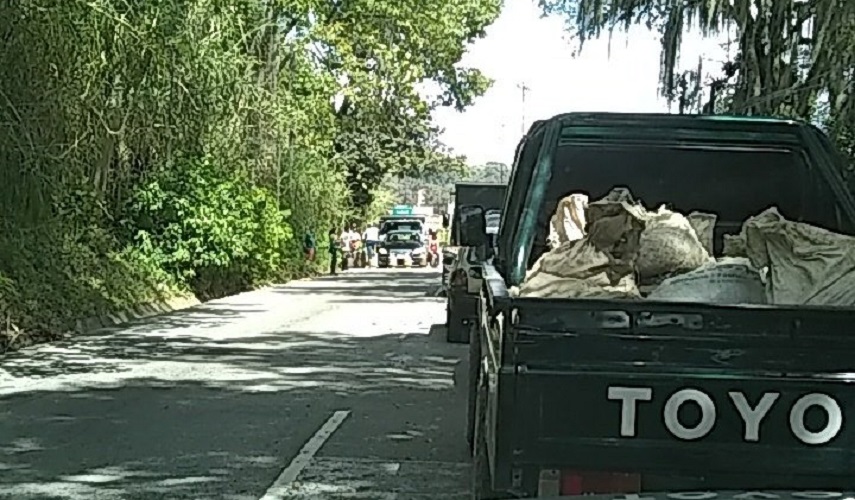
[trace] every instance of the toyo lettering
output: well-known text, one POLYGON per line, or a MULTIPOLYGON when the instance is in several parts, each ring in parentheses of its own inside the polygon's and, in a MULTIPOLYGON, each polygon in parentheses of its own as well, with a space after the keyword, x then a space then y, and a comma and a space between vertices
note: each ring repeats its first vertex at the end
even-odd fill
MULTIPOLYGON (((700 389, 692 388, 683 388, 671 394, 665 402, 662 412, 665 427, 676 438, 689 441, 703 438, 713 430, 718 416, 718 410, 712 398, 700 389), (680 421, 679 412, 684 405, 694 405, 700 410, 700 417, 698 421, 688 425, 680 421)), ((811 393, 802 396, 793 403, 789 410, 789 425, 792 435, 801 442, 811 445, 818 445, 828 443, 838 435, 843 425, 843 413, 838 403, 831 396, 820 393, 811 393), (805 418, 808 411, 815 407, 826 414, 826 425, 821 429, 813 430, 806 427, 805 418)), ((742 392, 730 390, 728 397, 734 409, 743 422, 743 440, 747 442, 758 442, 760 438, 761 424, 780 397, 780 392, 768 392, 763 394, 758 401, 750 402, 742 392)), ((653 388, 612 386, 608 388, 607 399, 621 403, 619 432, 622 437, 635 437, 637 432, 637 414, 640 403, 653 401, 653 388)))

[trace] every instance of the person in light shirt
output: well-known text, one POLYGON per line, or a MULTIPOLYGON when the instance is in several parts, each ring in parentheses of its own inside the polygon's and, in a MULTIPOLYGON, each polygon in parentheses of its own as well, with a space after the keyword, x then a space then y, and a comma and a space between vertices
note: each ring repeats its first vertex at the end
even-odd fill
POLYGON ((350 248, 350 233, 349 229, 345 226, 339 237, 339 241, 341 258, 341 263, 340 267, 342 271, 343 271, 348 269, 348 255, 350 248))
POLYGON ((379 228, 374 224, 370 224, 366 229, 363 235, 363 238, 365 245, 369 262, 373 259, 375 250, 379 242, 379 228))
POLYGON ((350 258, 353 259, 353 264, 357 267, 361 267, 359 253, 362 239, 361 234, 356 228, 356 224, 353 224, 348 232, 348 246, 347 251, 350 258))
POLYGON ((353 224, 348 234, 348 238, 349 248, 352 252, 357 250, 359 246, 359 242, 362 240, 362 236, 360 232, 356 228, 356 224, 353 224))

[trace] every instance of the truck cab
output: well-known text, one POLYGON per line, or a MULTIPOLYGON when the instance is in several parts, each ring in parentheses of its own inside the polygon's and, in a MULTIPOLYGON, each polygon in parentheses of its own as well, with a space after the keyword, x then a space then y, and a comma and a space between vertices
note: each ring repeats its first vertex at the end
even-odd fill
MULTIPOLYGON (((855 426, 846 423, 855 405, 855 379, 851 367, 853 308, 729 305, 642 300, 520 297, 512 293, 546 249, 550 216, 567 192, 585 192, 594 200, 623 185, 654 207, 666 203, 684 213, 697 210, 718 214, 713 246, 720 250, 725 235, 738 231, 743 220, 775 205, 789 218, 849 235, 855 233, 855 204, 841 177, 843 161, 819 129, 798 122, 730 117, 593 113, 569 113, 534 124, 518 147, 492 260, 482 261, 483 281, 478 296, 478 316, 470 347, 469 437, 473 454, 473 499, 495 499, 588 494, 636 494, 650 491, 711 490, 852 489, 855 484, 855 426)), ((489 247, 484 214, 475 209, 461 229, 463 246, 489 247)))

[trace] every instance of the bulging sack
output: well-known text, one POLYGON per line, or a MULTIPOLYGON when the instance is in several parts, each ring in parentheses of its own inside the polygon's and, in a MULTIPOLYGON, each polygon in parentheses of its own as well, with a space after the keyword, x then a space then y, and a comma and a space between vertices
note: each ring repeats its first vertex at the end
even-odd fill
POLYGON ((723 237, 723 247, 722 254, 727 257, 747 257, 747 252, 744 234, 725 234, 723 237))
POLYGON ((558 276, 542 271, 533 275, 522 284, 519 289, 519 296, 524 297, 555 298, 621 298, 628 299, 641 297, 631 275, 624 276, 615 283, 612 283, 605 273, 599 273, 584 279, 558 276))
POLYGON ((657 212, 649 214, 645 222, 645 229, 641 234, 636 262, 636 267, 640 283, 645 284, 655 284, 671 276, 691 271, 711 261, 710 255, 699 239, 695 229, 687 218, 662 206, 657 212))
POLYGON ((746 221, 742 230, 747 256, 756 268, 768 267, 768 301, 775 304, 835 306, 850 307, 855 306, 855 237, 836 233, 810 224, 790 221, 785 218, 773 207, 746 221))
POLYGON ((695 231, 699 241, 709 256, 714 256, 714 245, 715 227, 718 217, 716 214, 700 212, 691 212, 686 218, 695 231))
POLYGON ((581 239, 585 236, 586 220, 585 214, 588 204, 588 196, 580 193, 574 193, 563 198, 558 204, 550 222, 550 233, 548 239, 551 248, 556 248, 564 243, 581 239))
POLYGON ((609 266, 609 257, 604 253, 599 251, 585 239, 581 240, 565 242, 555 249, 545 253, 539 258, 528 272, 526 278, 527 280, 538 274, 544 273, 564 278, 586 279, 601 273, 609 266))
POLYGON ((725 304, 767 304, 767 297, 765 287, 760 272, 752 266, 749 260, 744 258, 724 258, 716 262, 707 264, 697 269, 681 275, 666 279, 647 296, 650 300, 677 301, 725 304))
POLYGON ((588 205, 593 208, 594 216, 590 218, 588 235, 576 241, 569 241, 542 255, 529 271, 520 289, 520 296, 543 297, 638 297, 639 293, 632 275, 634 260, 643 224, 637 207, 625 201, 603 199, 588 205))

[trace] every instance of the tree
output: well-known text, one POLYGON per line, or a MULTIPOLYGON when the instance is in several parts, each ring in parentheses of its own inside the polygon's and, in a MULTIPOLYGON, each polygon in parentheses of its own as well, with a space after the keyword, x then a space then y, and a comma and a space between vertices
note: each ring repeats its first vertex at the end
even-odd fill
POLYGON ((300 237, 305 230, 322 232, 377 208, 387 198, 378 184, 387 175, 445 170, 447 162, 430 124, 434 106, 467 107, 490 83, 475 69, 458 66, 467 45, 499 14, 500 0, 374 2, 367 0, 209 0, 92 1, 24 0, 0 3, 0 97, 0 252, 0 314, 33 331, 58 332, 82 316, 110 312, 169 294, 192 292, 204 297, 227 294, 271 280, 310 273, 317 269, 302 258, 300 237), (416 86, 427 79, 439 82, 442 90, 436 103, 420 97, 416 86))
POLYGON ((485 164, 472 167, 466 179, 467 181, 476 182, 507 183, 510 175, 510 167, 505 164, 497 162, 488 162, 485 164))
POLYGON ((855 5, 845 0, 813 0, 807 1, 785 0, 773 2, 735 2, 700 0, 540 0, 545 12, 565 14, 568 18, 570 29, 583 41, 588 38, 600 36, 604 32, 641 23, 662 32, 662 90, 664 95, 673 97, 676 87, 675 72, 684 33, 688 30, 698 29, 708 35, 735 34, 739 53, 737 90, 733 107, 747 113, 769 113, 806 116, 815 105, 816 97, 822 91, 828 92, 837 113, 850 104, 846 95, 852 88, 852 76, 848 74, 855 51, 853 46, 855 5))
POLYGON ((343 83, 343 102, 337 113, 340 131, 336 139, 336 154, 347 165, 349 186, 352 190, 354 206, 371 204, 371 187, 380 183, 388 173, 414 171, 430 164, 437 131, 430 126, 431 104, 424 101, 417 91, 417 85, 429 79, 441 85, 442 92, 438 105, 447 105, 462 110, 485 92, 491 82, 477 70, 457 67, 468 43, 483 35, 485 27, 499 15, 501 0, 427 1, 378 2, 370 0, 344 0, 340 2, 317 2, 313 39, 323 47, 321 63, 343 83))
POLYGON ((393 198, 396 202, 406 204, 416 204, 417 194, 420 190, 424 190, 425 196, 425 205, 433 207, 436 213, 442 213, 453 200, 454 185, 459 182, 508 182, 510 167, 502 163, 490 162, 484 165, 470 166, 466 165, 464 158, 446 155, 441 160, 443 164, 434 168, 426 169, 421 172, 398 177, 391 182, 393 198))
POLYGON ((845 151, 846 132, 855 122, 855 72, 855 3, 848 0, 778 0, 771 2, 757 0, 733 2, 716 0, 540 0, 544 13, 566 15, 569 30, 583 43, 587 39, 640 23, 662 34, 662 46, 660 76, 662 94, 670 99, 687 95, 689 88, 696 87, 701 75, 681 74, 675 71, 680 52, 683 35, 690 30, 699 30, 707 35, 730 35, 735 41, 737 56, 722 67, 722 76, 709 82, 712 98, 701 108, 707 111, 723 108, 730 113, 779 116, 808 120, 820 119, 845 151))

